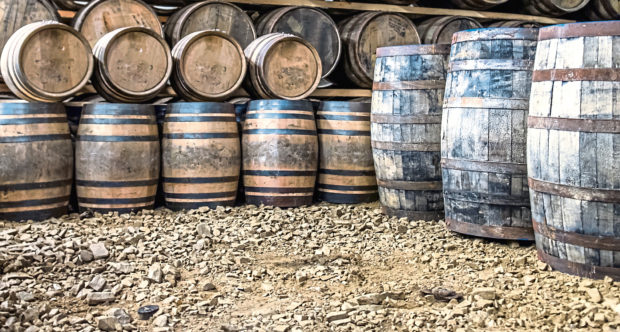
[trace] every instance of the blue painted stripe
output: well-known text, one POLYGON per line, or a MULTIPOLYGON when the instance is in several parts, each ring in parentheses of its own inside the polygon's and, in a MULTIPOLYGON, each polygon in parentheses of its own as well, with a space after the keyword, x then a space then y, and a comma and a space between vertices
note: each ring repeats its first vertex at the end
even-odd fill
POLYGON ((253 129, 249 130, 244 130, 242 134, 251 135, 302 135, 313 136, 317 135, 317 132, 313 130, 289 129, 253 129))
POLYGON ((98 181, 80 180, 76 180, 76 186, 90 187, 113 188, 134 187, 147 186, 157 185, 159 181, 156 179, 149 179, 151 180, 131 181, 98 181))
POLYGON ((316 118, 311 114, 302 114, 280 113, 270 113, 263 112, 259 113, 246 114, 246 119, 293 119, 312 120, 316 118))
POLYGON ((32 124, 55 123, 67 123, 67 117, 49 117, 47 118, 31 118, 9 119, 0 119, 0 125, 13 125, 32 124))
POLYGON ((82 118, 79 124, 94 124, 109 125, 132 124, 156 124, 156 120, 154 117, 150 117, 147 119, 125 119, 119 118, 121 119, 98 118, 82 118))
POLYGON ((370 136, 370 131, 364 131, 344 130, 329 130, 321 129, 317 131, 319 135, 329 135, 350 136, 370 136))
POLYGON ((319 172, 321 174, 331 175, 348 176, 375 176, 375 171, 373 170, 344 170, 324 169, 320 169, 319 172))
POLYGON ((201 184, 216 183, 220 183, 237 182, 240 178, 237 176, 232 176, 228 177, 212 177, 190 178, 192 177, 184 178, 177 178, 165 177, 162 179, 164 183, 185 184, 201 184))
POLYGON ((272 170, 244 170, 242 174, 249 176, 267 176, 271 177, 290 176, 315 176, 317 172, 315 171, 294 171, 272 170))
POLYGON ((93 135, 77 135, 77 141, 102 142, 148 142, 159 141, 159 136, 115 136, 93 135))
POLYGON ((378 186, 345 186, 339 185, 323 184, 319 183, 317 188, 326 189, 336 190, 343 191, 378 191, 378 186))
POLYGON ((345 121, 366 121, 370 122, 370 116, 358 116, 338 115, 317 115, 317 119, 320 120, 324 120, 345 121))
POLYGON ((0 137, 0 143, 26 143, 38 141, 45 141, 66 140, 70 140, 71 138, 70 134, 54 134, 52 135, 31 135, 27 136, 7 137, 0 137))
POLYGON ((173 116, 168 116, 165 120, 165 122, 236 122, 236 118, 233 116, 228 117, 224 116, 185 116, 181 117, 173 116))
POLYGON ((147 203, 155 201, 155 196, 146 196, 148 197, 128 198, 112 198, 108 199, 100 198, 94 198, 78 197, 78 203, 94 204, 107 205, 120 204, 128 204, 147 203))
POLYGON ((238 133, 179 133, 177 134, 164 134, 163 137, 167 139, 209 139, 230 138, 237 138, 239 137, 238 133))
POLYGON ((289 188, 284 188, 264 187, 245 187, 245 191, 246 193, 250 192, 271 193, 310 193, 314 192, 314 187, 289 188))

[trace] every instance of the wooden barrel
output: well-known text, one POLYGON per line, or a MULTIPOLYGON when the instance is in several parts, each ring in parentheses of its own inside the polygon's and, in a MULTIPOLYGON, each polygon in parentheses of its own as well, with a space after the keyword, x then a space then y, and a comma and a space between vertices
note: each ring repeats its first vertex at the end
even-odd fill
POLYGON ((236 91, 241 85, 245 77, 247 67, 246 60, 243 50, 237 41, 227 34, 217 31, 200 31, 189 34, 176 44, 172 51, 172 57, 175 64, 171 79, 171 85, 179 96, 189 101, 224 100, 236 91))
POLYGON ((458 31, 481 28, 483 27, 479 22, 471 18, 459 16, 445 16, 441 17, 437 17, 426 20, 422 22, 418 25, 418 30, 423 44, 451 44, 453 34, 458 31))
POLYGON ((373 154, 380 199, 384 213, 389 215, 414 219, 437 220, 442 217, 443 205, 440 160, 440 140, 442 105, 450 45, 410 45, 380 48, 377 51, 377 64, 373 89, 371 127, 371 135, 373 154))
POLYGON ((44 21, 29 24, 19 29, 7 42, 3 50, 0 60, 0 69, 5 82, 11 91, 20 98, 25 100, 43 102, 52 102, 61 101, 77 92, 87 84, 93 72, 94 63, 90 47, 87 42, 79 33, 69 26, 53 21, 44 21))
POLYGON ((143 102, 153 99, 165 86, 172 72, 173 66, 171 52, 164 39, 152 30, 141 27, 130 27, 118 29, 109 33, 98 41, 93 50, 96 61, 96 66, 93 77, 93 85, 100 95, 113 102, 134 103, 143 102))
POLYGON ((163 36, 163 31, 159 19, 151 7, 140 0, 95 0, 90 2, 75 15, 72 25, 77 30, 89 41, 90 44, 93 49, 97 41, 110 32, 120 28, 129 27, 143 27, 148 28, 163 36))
MULTIPOLYGON (((237 125, 240 137, 242 137, 243 125, 245 118, 247 108, 251 99, 246 97, 240 97, 229 100, 228 103, 234 104, 236 117, 237 125)), ((240 167, 240 173, 238 187, 237 199, 235 205, 240 206, 245 203, 245 190, 243 180, 243 167, 240 167)))
POLYGON ((508 28, 494 28, 458 32, 454 35, 444 101, 441 141, 442 170, 446 224, 449 229, 456 232, 483 237, 518 240, 533 240, 533 231, 531 226, 526 166, 526 127, 532 71, 537 39, 537 29, 508 28))
POLYGON ((289 34, 276 33, 263 36, 252 42, 244 51, 249 65, 248 78, 245 82, 246 89, 256 97, 265 99, 274 98, 293 100, 304 99, 316 90, 321 79, 322 71, 321 60, 315 48, 306 41, 299 37, 289 34))
POLYGON ((617 0, 591 0, 588 7, 587 16, 592 20, 616 20, 620 19, 620 2, 617 0))
POLYGON ((84 7, 89 2, 86 0, 82 1, 76 0, 53 0, 53 1, 60 9, 71 10, 75 11, 80 9, 84 7))
POLYGON ((499 28, 503 27, 510 28, 539 28, 543 25, 541 24, 536 22, 528 21, 510 20, 506 20, 508 21, 498 21, 488 25, 487 27, 492 28, 499 28))
POLYGON ((601 279, 608 276, 620 281, 620 105, 617 98, 620 94, 620 53, 613 45, 620 45, 620 21, 565 24, 541 28, 534 70, 528 122, 528 169, 532 214, 538 257, 556 270, 585 277, 601 279))
POLYGON ((534 15, 555 16, 559 16, 578 11, 585 7, 591 0, 522 0, 524 10, 529 13, 534 15))
POLYGON ((38 103, 29 103, 16 101, 0 102, 0 164, 0 220, 20 221, 25 220, 33 220, 37 221, 61 216, 67 212, 73 176, 73 152, 65 110, 62 104, 38 103))
POLYGON ((258 22, 256 27, 259 35, 264 35, 278 32, 296 35, 309 42, 317 51, 320 57, 322 64, 322 77, 326 77, 336 68, 341 52, 341 41, 339 32, 336 24, 328 14, 318 8, 298 7, 291 6, 281 8, 274 10, 259 18, 258 22))
POLYGON ((263 204, 281 207, 294 207, 312 204, 318 163, 318 141, 314 113, 311 102, 305 101, 269 100, 256 100, 249 103, 242 138, 244 184, 247 203, 257 205, 263 204))
POLYGON ((510 0, 451 0, 451 3, 460 8, 466 9, 481 10, 489 9, 498 5, 503 4, 510 0))
POLYGON ((345 54, 344 73, 353 83, 361 87, 368 88, 372 86, 376 56, 375 52, 378 47, 415 44, 420 44, 420 38, 414 24, 405 16, 400 14, 383 12, 366 12, 354 16, 341 24, 340 31, 345 48, 345 54))
POLYGON ((256 32, 252 20, 242 9, 235 5, 227 2, 216 0, 208 0, 199 2, 189 5, 178 11, 169 18, 165 26, 164 30, 166 38, 171 45, 174 45, 187 35, 194 32, 206 30, 217 30, 230 35, 245 49, 256 37, 256 32))
POLYGON ((144 209, 153 209, 160 171, 160 144, 153 105, 121 104, 101 104, 89 104, 84 107, 79 127, 76 148, 76 183, 80 211, 90 210, 103 213, 112 212, 127 213, 144 209))
POLYGON ((370 103, 361 103, 342 101, 321 101, 317 114, 317 125, 320 150, 318 184, 318 199, 332 203, 341 204, 353 204, 369 202, 375 202, 378 198, 378 191, 374 168, 370 138, 370 103))
POLYGON ((227 103, 206 103, 174 103, 169 105, 164 126, 164 134, 162 142, 163 178, 164 191, 166 200, 166 206, 172 210, 195 209, 205 206, 213 208, 226 205, 234 205, 236 199, 241 159, 241 151, 238 131, 236 123, 234 105, 227 103))

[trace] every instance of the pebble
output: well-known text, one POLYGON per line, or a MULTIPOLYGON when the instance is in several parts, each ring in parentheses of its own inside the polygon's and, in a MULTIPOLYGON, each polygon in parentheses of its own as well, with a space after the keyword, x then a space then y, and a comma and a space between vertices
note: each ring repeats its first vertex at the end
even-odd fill
POLYGON ((96 243, 92 244, 91 244, 89 248, 94 260, 104 259, 109 257, 109 253, 104 244, 99 242, 96 243))
POLYGON ((101 317, 97 318, 97 328, 104 331, 119 331, 122 329, 121 325, 119 321, 116 317, 104 316, 105 317, 101 317))
POLYGON ((166 315, 160 315, 153 320, 153 325, 157 327, 163 327, 167 325, 168 323, 168 316, 166 315))
POLYGON ((156 283, 161 283, 163 279, 163 274, 161 266, 159 263, 155 263, 149 267, 147 278, 149 280, 156 283))
POLYGON ((115 297, 113 293, 109 292, 91 292, 86 296, 87 302, 90 305, 96 305, 109 302, 113 302, 115 301, 115 297))

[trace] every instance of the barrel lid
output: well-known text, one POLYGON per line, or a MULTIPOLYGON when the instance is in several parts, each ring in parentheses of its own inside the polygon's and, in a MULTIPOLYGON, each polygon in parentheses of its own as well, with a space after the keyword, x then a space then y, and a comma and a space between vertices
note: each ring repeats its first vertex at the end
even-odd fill
POLYGON ((620 20, 616 20, 614 21, 606 21, 586 22, 572 23, 556 25, 540 28, 539 40, 544 40, 560 38, 588 37, 605 36, 620 36, 620 20))
POLYGON ((309 111, 313 111, 312 102, 305 100, 292 100, 273 99, 269 100, 254 100, 249 102, 248 109, 249 111, 258 110, 294 110, 309 111))
POLYGON ((170 114, 189 114, 212 113, 228 113, 235 114, 235 108, 233 104, 222 102, 179 102, 175 103, 168 104, 167 113, 170 114))
POLYGON ((343 112, 348 112, 371 113, 371 103, 365 102, 338 101, 322 101, 319 106, 318 111, 343 112))
POLYGON ((397 46, 381 47, 376 50, 377 57, 399 56, 418 55, 448 55, 450 51, 451 44, 424 44, 420 45, 405 45, 397 46))
POLYGON ((505 28, 501 27, 499 28, 491 28, 473 29, 457 32, 453 35, 452 44, 456 43, 470 41, 493 40, 529 40, 536 41, 538 38, 538 28, 505 28))

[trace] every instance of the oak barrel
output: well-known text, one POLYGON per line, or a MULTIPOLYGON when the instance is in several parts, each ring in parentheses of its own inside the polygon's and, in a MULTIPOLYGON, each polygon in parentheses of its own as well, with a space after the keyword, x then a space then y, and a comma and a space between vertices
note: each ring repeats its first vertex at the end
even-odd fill
POLYGON ((263 204, 281 207, 294 207, 312 204, 318 164, 318 142, 315 119, 312 104, 307 101, 265 100, 254 100, 249 103, 243 128, 242 145, 244 184, 247 203, 257 205, 263 204))
POLYGON ((378 47, 415 44, 420 44, 420 38, 414 24, 405 16, 397 13, 377 12, 366 12, 356 15, 341 23, 340 30, 341 36, 345 47, 344 72, 349 80, 360 87, 367 88, 372 87, 374 69, 376 57, 375 52, 378 47))
POLYGON ((522 0, 524 10, 529 13, 534 15, 551 16, 559 16, 578 11, 585 7, 591 0, 522 0))
POLYGON ((446 226, 452 231, 482 237, 518 240, 533 240, 526 167, 526 127, 533 63, 536 47, 538 30, 521 28, 493 28, 457 32, 453 38, 443 109, 441 142, 442 170, 446 226))
POLYGON ((329 15, 318 8, 300 7, 289 6, 274 10, 258 18, 256 29, 259 35, 263 35, 278 32, 296 35, 309 42, 317 51, 320 57, 322 64, 322 78, 327 77, 336 67, 340 58, 341 50, 341 40, 337 25, 329 15))
POLYGON ((171 85, 180 97, 189 101, 224 100, 232 94, 241 86, 246 74, 247 66, 244 51, 236 40, 227 34, 217 31, 200 31, 189 34, 176 44, 172 51, 174 66, 171 79, 171 85))
POLYGON ((616 20, 620 19, 620 1, 616 0, 591 0, 589 4, 587 12, 587 16, 592 20, 616 20))
POLYGON ((414 45, 379 48, 377 52, 377 62, 373 87, 371 127, 371 134, 374 162, 379 188, 379 194, 384 213, 414 219, 437 220, 442 217, 443 205, 440 160, 440 140, 442 105, 450 46, 446 45, 414 45))
POLYGON ((140 0, 95 0, 90 2, 75 15, 72 23, 73 27, 81 33, 88 41, 93 48, 99 39, 111 32, 120 28, 131 27, 143 27, 148 28, 163 36, 163 30, 158 17, 150 6, 140 0))
POLYGON ((451 3, 460 8, 466 9, 479 10, 483 10, 491 8, 504 3, 508 2, 510 0, 451 0, 451 3))
POLYGON ((171 45, 175 45, 184 37, 191 33, 206 30, 217 30, 230 35, 245 49, 256 37, 256 31, 253 23, 251 19, 242 9, 235 5, 224 1, 214 0, 209 0, 191 4, 178 11, 169 18, 165 25, 164 32, 168 41, 171 45))
POLYGON ((86 0, 82 1, 78 0, 53 0, 53 1, 60 9, 71 10, 78 10, 84 7, 89 2, 86 0))
POLYGON ((103 213, 116 211, 123 213, 153 208, 160 174, 160 145, 154 109, 152 105, 98 103, 85 105, 79 126, 76 147, 76 181, 78 200, 80 211, 90 210, 103 213))
POLYGON ((429 19, 422 22, 418 25, 418 29, 422 43, 425 44, 451 44, 453 34, 458 31, 481 28, 483 27, 479 22, 471 18, 459 16, 442 16, 429 19))
MULTIPOLYGON (((227 102, 234 105, 238 130, 241 139, 242 135, 243 127, 243 123, 245 120, 245 116, 249 102, 252 100, 246 97, 239 97, 230 100, 227 102)), ((238 190, 237 197, 235 205, 239 206, 245 204, 245 191, 243 181, 243 168, 241 164, 239 177, 238 190)))
POLYGON ((606 275, 620 281, 620 104, 617 99, 620 94, 620 53, 617 48, 620 43, 620 21, 577 23, 541 28, 534 70, 528 125, 528 171, 533 223, 536 234, 536 244, 539 258, 556 270, 580 276, 603 279, 606 275))
POLYGON ((542 24, 535 22, 531 21, 509 20, 505 20, 507 21, 498 21, 490 24, 486 27, 493 28, 500 28, 504 27, 509 28, 539 28, 543 25, 542 24))
POLYGON ((67 212, 73 176, 73 151, 64 106, 58 103, 31 103, 15 101, 0 102, 0 164, 0 220, 20 221, 25 220, 33 220, 37 221, 61 216, 67 212))
POLYGON ((93 50, 96 66, 92 80, 95 88, 101 96, 112 102, 133 103, 144 102, 155 98, 160 91, 165 88, 167 82, 172 72, 173 66, 171 52, 164 39, 152 30, 141 27, 128 27, 118 29, 109 33, 99 40, 93 50))
POLYGON ((318 191, 318 199, 332 203, 343 204, 353 204, 371 202, 378 200, 378 191, 374 168, 370 138, 370 103, 360 103, 344 101, 325 101, 320 103, 317 114, 317 124, 320 152, 319 160, 318 191))
POLYGON ((304 99, 316 90, 321 79, 322 71, 322 66, 320 58, 315 48, 306 41, 299 37, 293 35, 280 33, 273 33, 261 37, 252 42, 244 51, 249 64, 248 78, 245 82, 246 89, 253 95, 259 98, 274 98, 292 100, 304 99))
POLYGON ((166 206, 173 210, 196 209, 205 206, 213 208, 226 205, 234 205, 237 193, 241 159, 241 150, 239 136, 235 116, 235 110, 233 105, 228 103, 202 103, 174 103, 169 105, 165 119, 162 146, 163 183, 166 202, 166 206))
POLYGON ((76 93, 86 85, 92 74, 94 65, 91 49, 86 41, 79 33, 69 26, 53 21, 43 21, 29 24, 21 28, 13 34, 4 47, 0 61, 0 69, 5 82, 11 91, 17 96, 25 100, 43 102, 52 102, 61 101, 76 93))

